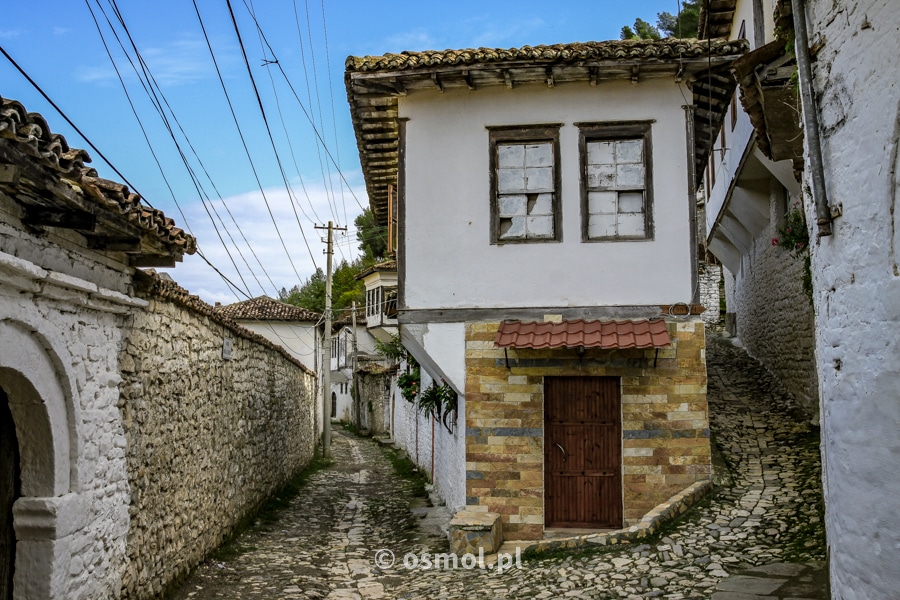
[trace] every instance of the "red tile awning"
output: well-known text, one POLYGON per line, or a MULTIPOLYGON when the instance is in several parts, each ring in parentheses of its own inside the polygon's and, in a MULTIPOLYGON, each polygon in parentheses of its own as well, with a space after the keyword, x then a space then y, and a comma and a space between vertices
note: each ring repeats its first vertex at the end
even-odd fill
POLYGON ((571 348, 575 347, 611 349, 622 348, 658 348, 668 346, 671 342, 665 320, 585 321, 580 319, 557 322, 537 322, 505 321, 501 323, 495 339, 495 346, 503 348, 571 348))

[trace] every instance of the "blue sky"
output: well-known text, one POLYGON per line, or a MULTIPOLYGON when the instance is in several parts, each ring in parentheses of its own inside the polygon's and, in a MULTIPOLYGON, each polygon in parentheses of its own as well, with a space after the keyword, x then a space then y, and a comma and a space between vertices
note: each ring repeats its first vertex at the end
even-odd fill
MULTIPOLYGON (((358 252, 351 222, 367 202, 343 84, 343 67, 346 56, 444 48, 501 47, 616 39, 622 26, 639 17, 655 23, 658 11, 678 12, 678 0, 540 2, 529 0, 376 3, 351 0, 232 0, 232 7, 271 132, 270 140, 225 0, 195 0, 232 106, 228 103, 192 0, 121 1, 118 6, 126 28, 157 85, 177 146, 115 37, 114 30, 134 61, 134 52, 115 14, 113 0, 9 0, 0 23, 0 44, 141 194, 197 237, 204 256, 251 296, 270 295, 299 283, 325 262, 320 235, 312 226, 330 220, 351 230, 337 239, 336 259, 352 259, 358 252), (133 104, 133 110, 103 43, 105 39, 133 104), (196 175, 193 182, 182 153, 196 175), (89 6, 100 23, 101 37, 89 6)), ((101 176, 121 180, 8 61, 0 55, 0 96, 21 101, 29 111, 42 113, 54 132, 65 134, 70 146, 88 149, 101 176)), ((180 284, 209 302, 231 303, 244 298, 195 255, 169 272, 180 284)))

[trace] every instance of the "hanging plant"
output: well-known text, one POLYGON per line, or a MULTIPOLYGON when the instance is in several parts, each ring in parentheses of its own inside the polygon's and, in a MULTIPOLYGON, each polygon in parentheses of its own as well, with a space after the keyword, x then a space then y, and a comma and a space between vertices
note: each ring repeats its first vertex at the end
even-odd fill
POLYGON ((416 363, 408 372, 403 374, 398 377, 398 385, 404 398, 411 403, 415 402, 416 398, 420 391, 421 376, 419 367, 416 363))
POLYGON ((443 394, 443 412, 442 423, 449 433, 453 434, 453 427, 456 421, 456 416, 458 409, 458 395, 450 386, 445 384, 441 388, 445 388, 443 394), (452 415, 453 420, 452 423, 448 424, 448 418, 452 415))
POLYGON ((424 390, 420 393, 416 404, 418 411, 424 414, 430 414, 436 418, 440 419, 441 413, 443 406, 443 394, 442 387, 433 383, 430 387, 424 390))
POLYGON ((779 237, 772 239, 772 245, 781 247, 787 250, 794 256, 798 256, 809 247, 809 235, 804 213, 799 205, 795 205, 790 212, 785 215, 785 224, 778 228, 779 237))
POLYGON ((813 297, 811 263, 809 252, 809 234, 804 213, 800 205, 795 203, 790 212, 785 214, 785 224, 778 228, 779 237, 772 239, 772 245, 783 248, 796 258, 803 256, 804 274, 802 283, 803 289, 812 305, 813 297))

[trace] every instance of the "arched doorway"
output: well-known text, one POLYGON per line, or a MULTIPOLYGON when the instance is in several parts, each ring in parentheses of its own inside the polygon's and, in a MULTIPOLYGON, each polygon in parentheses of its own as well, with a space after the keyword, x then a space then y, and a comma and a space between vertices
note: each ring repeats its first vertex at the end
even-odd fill
POLYGON ((15 536, 13 524, 13 504, 20 497, 21 491, 19 449, 13 421, 5 391, 0 387, 0 600, 12 600, 15 554, 15 536))

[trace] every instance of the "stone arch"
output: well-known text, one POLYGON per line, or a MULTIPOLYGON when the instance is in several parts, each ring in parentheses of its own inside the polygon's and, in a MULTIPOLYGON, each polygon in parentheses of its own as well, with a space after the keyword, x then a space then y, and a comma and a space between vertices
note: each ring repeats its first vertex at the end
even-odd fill
POLYGON ((31 327, 7 319, 0 322, 0 387, 4 390, 12 417, 19 448, 20 472, 20 496, 13 506, 13 521, 16 534, 14 585, 14 598, 62 598, 67 551, 65 539, 78 522, 72 517, 82 511, 81 499, 73 492, 77 482, 75 431, 70 388, 59 358, 31 327))

